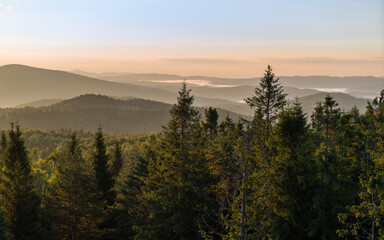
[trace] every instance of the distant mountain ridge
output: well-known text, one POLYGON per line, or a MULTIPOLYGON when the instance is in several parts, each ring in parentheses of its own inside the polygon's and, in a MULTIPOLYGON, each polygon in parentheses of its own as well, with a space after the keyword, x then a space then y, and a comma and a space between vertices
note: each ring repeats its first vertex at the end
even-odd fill
MULTIPOLYGON (((52 104, 48 101, 41 101, 41 99, 69 99, 84 94, 100 94, 109 96, 119 99, 128 99, 137 98, 146 99, 168 103, 174 103, 182 81, 183 76, 168 74, 154 74, 116 73, 93 74, 80 71, 75 72, 87 75, 91 75, 94 77, 85 76, 67 72, 37 68, 14 64, 0 67, 0 107, 8 107, 26 103, 30 106, 44 106, 52 104), (123 82, 128 79, 131 83, 112 82, 120 78, 123 82)), ((284 92, 288 94, 288 99, 307 97, 303 105, 313 106, 315 97, 308 97, 324 91, 339 91, 352 96, 362 98, 358 101, 351 97, 349 101, 345 101, 339 106, 347 108, 351 106, 349 102, 358 102, 359 108, 366 103, 366 98, 374 98, 384 87, 384 79, 373 77, 353 77, 303 76, 286 77, 281 76, 280 81, 284 87, 284 92)), ((231 78, 222 78, 198 76, 187 76, 188 86, 195 98, 195 105, 200 107, 209 106, 219 107, 241 114, 252 115, 253 111, 244 104, 244 99, 254 95, 254 89, 259 83, 260 77, 239 79, 231 78)))
MULTIPOLYGON (((112 82, 107 81, 67 72, 54 70, 43 69, 14 64, 0 67, 0 107, 7 107, 14 106, 28 102, 37 101, 44 98, 47 99, 59 98, 66 99, 88 93, 95 94, 100 94, 119 97, 135 97, 171 103, 175 102, 176 98, 175 92, 172 92, 147 86, 141 86, 132 84, 112 82)), ((208 98, 200 97, 196 97, 196 104, 200 106, 210 105, 216 103, 230 103, 230 100, 208 98)))
MULTIPOLYGON (((316 91, 316 89, 328 89, 332 92, 337 92, 337 89, 343 89, 343 92, 356 97, 365 98, 372 98, 376 96, 378 89, 384 89, 384 80, 382 77, 364 76, 330 77, 332 76, 281 76, 275 75, 280 78, 280 83, 288 89, 288 86, 291 91, 287 91, 291 98, 314 94, 314 92, 307 94, 308 91, 316 91)), ((251 86, 253 88, 259 84, 260 77, 248 78, 224 78, 200 76, 184 76, 168 74, 148 73, 103 73, 97 74, 82 72, 83 74, 114 82, 119 82, 136 84, 146 86, 155 86, 158 88, 165 90, 171 91, 175 88, 170 81, 182 80, 184 79, 192 83, 190 88, 195 89, 202 88, 193 84, 193 82, 199 83, 199 81, 205 81, 213 86, 218 85, 226 85, 231 86, 235 92, 237 87, 251 86), (165 84, 162 82, 167 81, 165 84)), ((198 96, 201 93, 196 92, 198 96)), ((81 75, 81 71, 78 71, 81 75)))
MULTIPOLYGON (((319 92, 314 94, 298 98, 298 100, 301 104, 304 112, 309 117, 313 112, 317 102, 323 102, 327 94, 334 98, 334 99, 339 105, 338 107, 342 110, 347 111, 351 110, 355 105, 362 114, 366 111, 367 102, 371 100, 367 99, 358 98, 342 93, 331 93, 319 92)), ((250 116, 254 114, 254 109, 249 108, 248 104, 242 103, 238 103, 234 104, 221 104, 213 106, 217 107, 241 114, 250 116)), ((291 103, 295 100, 291 100, 287 103, 291 103)))
POLYGON ((53 104, 54 104, 58 103, 64 100, 60 99, 41 99, 43 100, 39 100, 26 103, 17 105, 16 104, 15 108, 34 107, 36 108, 39 107, 49 106, 53 104))
POLYGON ((298 99, 301 104, 302 104, 303 110, 303 111, 309 115, 313 112, 317 102, 323 102, 327 94, 334 98, 335 101, 339 104, 338 107, 342 110, 347 111, 351 110, 355 105, 360 112, 360 113, 364 113, 366 109, 368 99, 366 99, 356 98, 347 94, 341 93, 326 93, 323 92, 312 95, 303 97, 298 99))
MULTIPOLYGON (((0 109, 0 129, 9 129, 9 122, 19 122, 23 128, 28 128, 50 130, 70 129, 74 130, 95 131, 100 124, 106 132, 113 133, 132 134, 141 133, 160 132, 170 119, 169 109, 172 108, 170 104, 155 101, 133 98, 126 100, 116 99, 102 95, 86 94, 70 99, 64 100, 46 107, 36 107, 13 108, 0 109)), ((248 117, 221 109, 217 110, 222 121, 228 115, 235 120, 248 117)), ((204 115, 204 109, 198 108, 201 114, 204 115)))

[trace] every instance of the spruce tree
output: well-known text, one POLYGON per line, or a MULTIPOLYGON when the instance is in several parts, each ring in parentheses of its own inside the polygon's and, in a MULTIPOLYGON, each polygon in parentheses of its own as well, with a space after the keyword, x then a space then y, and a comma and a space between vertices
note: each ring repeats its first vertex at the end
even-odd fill
POLYGON ((359 144, 364 150, 364 156, 360 170, 359 181, 360 185, 359 194, 359 199, 354 205, 352 201, 348 201, 347 211, 339 213, 339 220, 343 225, 337 232, 339 236, 345 239, 355 238, 364 239, 382 239, 384 236, 384 159, 384 107, 383 103, 384 95, 384 89, 379 97, 373 100, 372 106, 368 101, 367 112, 362 116, 361 127, 363 128, 364 136, 359 138, 365 140, 359 144))
POLYGON ((271 201, 274 201, 272 214, 267 224, 267 232, 269 237, 273 239, 310 239, 314 237, 310 231, 311 222, 314 214, 312 209, 314 190, 316 186, 316 162, 314 161, 312 149, 314 148, 311 138, 310 130, 300 104, 296 101, 293 106, 283 111, 279 116, 274 135, 274 143, 277 153, 273 161, 273 166, 275 173, 271 184, 272 194, 271 201))
POLYGON ((0 154, 4 153, 6 149, 7 145, 7 139, 5 131, 1 131, 0 144, 0 154))
POLYGON ((31 167, 20 128, 20 126, 11 124, 11 129, 8 133, 9 139, 4 155, 3 166, 0 177, 0 198, 1 208, 5 216, 5 222, 13 239, 18 240, 41 239, 38 214, 40 204, 40 200, 35 191, 33 180, 31 173, 31 167))
POLYGON ((0 170, 2 169, 3 163, 3 158, 7 145, 7 139, 5 131, 1 131, 0 144, 0 170))
POLYGON ((106 146, 104 137, 101 128, 99 127, 97 132, 95 133, 93 158, 92 160, 94 168, 96 178, 99 190, 103 193, 103 196, 109 206, 113 205, 114 201, 115 194, 112 188, 113 188, 114 183, 111 172, 109 168, 108 159, 108 155, 106 151, 106 146))
POLYGON ((98 227, 101 222, 101 216, 102 210, 105 205, 101 192, 98 189, 95 175, 90 164, 86 162, 82 155, 80 147, 75 134, 72 134, 70 144, 59 157, 57 161, 57 165, 56 180, 48 191, 47 202, 48 207, 53 216, 54 221, 53 224, 54 235, 60 239, 97 239, 100 235, 98 227))
MULTIPOLYGON (((357 159, 351 148, 346 143, 352 140, 342 134, 353 129, 350 121, 352 117, 340 111, 337 103, 331 96, 326 95, 324 101, 317 104, 314 114, 311 115, 315 142, 317 148, 314 152, 318 171, 318 189, 314 197, 313 209, 315 209, 316 215, 312 218, 311 231, 313 235, 320 236, 325 239, 332 239, 337 237, 336 232, 340 227, 337 218, 338 213, 345 211, 346 201, 354 202, 357 197, 355 193, 357 191, 352 187, 357 185, 358 177, 350 175, 356 167, 352 165, 357 159)), ((357 144, 353 142, 352 146, 357 144)))
POLYGON ((130 239, 134 239, 135 235, 138 235, 135 228, 142 226, 147 223, 146 222, 148 211, 144 206, 143 198, 143 194, 145 186, 145 180, 148 174, 148 161, 141 157, 140 156, 131 173, 126 176, 121 184, 119 184, 118 193, 116 199, 116 203, 113 208, 114 221, 116 222, 116 228, 110 232, 111 238, 117 240, 130 239))
POLYGON ((285 106, 286 102, 285 97, 288 95, 283 93, 283 88, 278 81, 279 81, 279 78, 275 78, 275 74, 272 72, 272 68, 268 65, 263 77, 260 80, 260 86, 255 88, 255 96, 249 97, 245 99, 246 103, 251 107, 255 107, 261 110, 265 118, 266 126, 266 133, 269 137, 270 129, 270 125, 277 115, 280 110, 285 106))
POLYGON ((204 124, 205 131, 206 131, 209 136, 209 138, 211 141, 215 138, 217 134, 218 120, 218 114, 216 109, 211 107, 209 107, 209 108, 205 110, 205 114, 206 120, 204 124))
POLYGON ((162 239, 197 239, 201 238, 198 221, 203 212, 208 200, 205 190, 210 183, 210 176, 203 152, 196 146, 199 146, 202 129, 199 119, 199 114, 193 105, 193 97, 187 89, 185 83, 183 83, 176 102, 170 111, 171 119, 167 127, 164 127, 162 143, 162 160, 158 162, 153 178, 157 179, 154 183, 151 201, 155 203, 151 207, 151 221, 150 228, 153 235, 149 238, 162 239))
POLYGON ((114 145, 113 155, 112 158, 113 160, 111 169, 111 173, 114 180, 115 183, 118 176, 123 166, 123 158, 121 146, 119 142, 117 140, 114 145))

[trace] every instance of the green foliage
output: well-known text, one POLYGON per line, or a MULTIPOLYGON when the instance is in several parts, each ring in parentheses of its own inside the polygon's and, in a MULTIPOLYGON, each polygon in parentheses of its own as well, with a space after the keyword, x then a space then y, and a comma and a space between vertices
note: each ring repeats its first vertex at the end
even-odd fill
POLYGON ((121 146, 119 142, 117 141, 116 141, 114 146, 112 159, 113 159, 112 165, 111 168, 111 174, 114 180, 116 180, 119 175, 121 170, 123 166, 123 158, 121 146))
POLYGON ((49 190, 46 202, 47 208, 53 216, 52 230, 52 234, 62 239, 90 239, 97 238, 100 234, 98 231, 98 226, 101 221, 102 210, 105 205, 102 194, 98 189, 96 178, 90 163, 86 162, 82 156, 81 150, 75 134, 72 134, 70 143, 63 153, 59 157, 57 161, 57 167, 56 180, 49 190))
POLYGON ((40 233, 38 213, 39 209, 40 201, 35 191, 31 170, 31 166, 29 161, 19 125, 15 125, 11 124, 11 129, 8 133, 9 140, 4 154, 3 165, 0 177, 0 199, 2 212, 4 213, 6 224, 12 237, 17 240, 32 239, 40 239, 40 233))
POLYGON ((274 202, 273 204, 273 211, 266 225, 268 236, 273 239, 307 239, 313 236, 310 230, 311 222, 315 216, 312 208, 317 180, 313 178, 316 174, 316 164, 313 158, 313 145, 305 116, 300 105, 297 101, 293 107, 287 109, 281 113, 274 134, 274 146, 276 146, 276 155, 272 161, 273 177, 270 185, 272 189, 270 201, 274 202))
MULTIPOLYGON (((101 124, 105 133, 136 134, 140 134, 156 132, 160 132, 163 126, 167 124, 170 119, 169 110, 172 106, 166 103, 134 98, 123 100, 101 95, 90 94, 86 94, 57 103, 50 106, 36 108, 32 107, 0 109, 0 128, 4 128, 8 127, 10 121, 19 121, 27 128, 43 130, 54 130, 59 131, 63 129, 72 129, 78 132, 83 131, 93 132, 101 124)), ((237 114, 223 110, 219 111, 225 112, 235 116, 241 116, 237 114)), ((44 136, 39 136, 42 142, 50 139, 41 139, 44 136)), ((40 150, 47 151, 42 144, 40 150)))
MULTIPOLYGON (((199 119, 199 115, 196 109, 192 105, 194 96, 190 96, 190 90, 186 90, 186 84, 184 83, 179 93, 178 101, 170 111, 171 117, 172 118, 167 127, 164 128, 163 135, 161 142, 161 159, 157 159, 155 166, 151 167, 150 173, 154 174, 151 178, 150 189, 151 187, 149 201, 151 202, 150 209, 150 224, 145 227, 148 229, 146 238, 159 239, 200 239, 198 220, 208 202, 206 189, 210 180, 208 168, 203 154, 198 147, 200 143, 200 134, 202 130, 199 119)), ((145 228, 141 228, 141 232, 145 228)))
POLYGON ((92 161, 95 173, 95 175, 99 191, 101 191, 105 200, 109 206, 113 205, 115 196, 115 192, 112 190, 114 183, 113 177, 108 162, 109 157, 107 153, 105 141, 101 128, 99 127, 97 132, 95 133, 94 142, 94 149, 92 161))
POLYGON ((9 234, 5 221, 5 217, 1 209, 0 210, 0 239, 5 240, 9 240, 11 239, 9 235, 9 234))
POLYGON ((112 215, 115 217, 116 227, 111 233, 112 239, 134 239, 135 235, 141 235, 136 233, 135 228, 142 226, 147 223, 148 211, 144 204, 145 203, 143 193, 146 191, 145 186, 145 180, 148 176, 148 162, 143 158, 139 157, 138 160, 131 173, 129 173, 119 185, 119 189, 112 215))
POLYGON ((268 65, 267 70, 265 70, 264 76, 260 80, 260 87, 255 88, 255 96, 251 97, 245 99, 246 103, 251 107, 256 107, 256 109, 260 109, 264 115, 266 120, 267 126, 268 127, 272 120, 276 117, 278 112, 285 106, 286 102, 285 98, 287 94, 283 94, 283 87, 278 82, 280 78, 276 78, 272 70, 271 66, 268 65))
POLYGON ((209 139, 212 141, 215 137, 217 133, 218 121, 218 114, 216 109, 214 108, 209 107, 209 108, 205 110, 205 114, 206 120, 204 124, 205 131, 209 134, 209 139))
POLYGON ((339 221, 344 225, 337 232, 340 237, 347 239, 351 237, 362 239, 384 239, 384 157, 384 136, 383 111, 384 105, 382 105, 384 92, 382 90, 381 96, 374 99, 372 105, 368 104, 368 108, 365 114, 362 118, 362 126, 365 136, 362 146, 364 146, 364 162, 362 162, 362 171, 360 171, 359 180, 360 185, 359 200, 354 204, 347 206, 347 211, 339 214, 339 221))
MULTIPOLYGON (((342 112, 333 98, 328 96, 314 108, 310 125, 298 101, 287 107, 281 87, 269 66, 255 96, 247 99, 249 104, 256 107, 252 122, 241 118, 237 123, 227 115, 224 119, 215 108, 206 108, 204 121, 200 119, 198 109, 193 106, 194 99, 184 82, 177 99, 170 111, 170 120, 161 133, 146 135, 132 135, 104 134, 100 127, 94 135, 88 132, 80 132, 76 135, 72 130, 49 131, 27 130, 22 134, 18 125, 12 127, 7 137, 3 131, 0 140, 1 163, 0 186, 0 239, 104 239, 108 240, 135 239, 336 239, 384 239, 384 90, 372 103, 368 103, 366 112, 362 116, 356 108, 342 112)), ((126 103, 94 95, 86 95, 87 103, 80 99, 64 101, 60 108, 64 111, 78 105, 79 109, 104 103, 108 106, 126 107, 126 103)), ((138 101, 143 108, 147 103, 138 101)))

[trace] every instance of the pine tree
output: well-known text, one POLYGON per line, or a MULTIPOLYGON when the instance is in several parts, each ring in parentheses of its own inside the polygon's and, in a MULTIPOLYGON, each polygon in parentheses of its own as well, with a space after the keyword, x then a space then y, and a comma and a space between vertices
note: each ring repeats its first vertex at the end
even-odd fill
POLYGON ((359 144, 364 150, 364 156, 360 170, 359 183, 360 183, 359 200, 355 205, 351 200, 346 212, 339 213, 339 220, 344 226, 337 231, 339 236, 345 239, 355 238, 364 239, 382 239, 384 235, 384 160, 384 108, 383 102, 384 96, 384 89, 379 97, 377 97, 372 104, 368 103, 367 110, 362 117, 361 125, 363 129, 365 137, 359 137, 365 141, 359 144))
POLYGON ((145 185, 145 179, 148 174, 148 161, 141 157, 139 157, 137 162, 133 169, 133 171, 126 176, 121 184, 119 184, 119 189, 116 200, 116 203, 113 209, 113 213, 117 227, 111 232, 111 238, 117 240, 130 239, 134 239, 135 235, 138 235, 135 228, 145 225, 147 217, 148 211, 143 205, 143 196, 145 185))
POLYGON ((205 114, 206 120, 204 124, 205 131, 207 132, 211 141, 215 138, 217 134, 218 120, 218 114, 216 109, 211 107, 209 107, 209 108, 205 110, 205 114))
POLYGON ((201 141, 201 134, 202 128, 199 121, 199 115, 193 104, 193 97, 187 89, 184 82, 176 102, 170 111, 171 119, 168 125, 163 131, 164 137, 162 141, 162 155, 163 159, 158 163, 153 177, 157 180, 153 189, 151 201, 156 203, 151 206, 151 226, 152 238, 171 239, 198 239, 200 238, 198 221, 208 201, 205 190, 210 183, 210 176, 203 152, 198 147, 201 141))
POLYGON ((356 146, 362 145, 361 139, 363 135, 359 132, 354 121, 355 116, 347 112, 340 111, 336 102, 331 96, 327 95, 322 103, 318 103, 316 110, 312 117, 315 136, 315 143, 318 147, 315 151, 315 158, 317 162, 319 186, 314 199, 313 208, 317 214, 313 218, 311 227, 313 235, 320 236, 324 239, 337 238, 336 231, 341 227, 337 217, 339 213, 345 212, 348 204, 354 204, 358 198, 357 194, 359 173, 361 169, 362 154, 365 150, 356 146))
POLYGON ((0 144, 0 154, 4 153, 6 149, 7 145, 7 139, 5 131, 1 131, 0 144))
POLYGON ((98 189, 96 179, 90 164, 86 162, 82 156, 82 153, 75 134, 74 133, 68 146, 58 159, 57 166, 56 181, 49 190, 47 198, 47 207, 52 213, 54 217, 53 228, 55 232, 54 235, 59 237, 59 239, 95 239, 100 236, 98 229, 101 219, 101 213, 105 202, 103 199, 102 194, 98 189))
POLYGON ((3 156, 5 152, 7 145, 7 139, 5 131, 1 131, 0 144, 0 170, 2 169, 3 163, 3 156))
POLYGON ((261 110, 265 118, 266 126, 266 133, 268 138, 270 132, 270 126, 272 122, 276 117, 279 111, 285 106, 286 102, 285 97, 288 95, 283 93, 283 88, 278 81, 279 81, 279 78, 275 78, 275 74, 272 72, 272 68, 268 64, 267 70, 265 70, 264 76, 260 80, 260 87, 256 87, 254 91, 255 91, 255 96, 246 98, 245 100, 247 104, 251 107, 255 107, 261 110))
POLYGON ((106 146, 104 137, 101 128, 99 127, 97 132, 96 132, 94 141, 94 145, 93 160, 92 158, 96 178, 98 185, 99 190, 103 193, 103 196, 109 206, 113 205, 115 196, 115 192, 113 190, 114 181, 111 172, 109 168, 108 159, 108 155, 106 151, 106 146))
POLYGON ((1 208, 5 216, 5 221, 10 233, 15 240, 40 239, 41 230, 39 226, 38 210, 39 212, 40 201, 34 189, 33 180, 31 173, 31 166, 29 161, 19 125, 13 125, 12 123, 10 132, 8 133, 9 139, 4 155, 3 168, 0 177, 0 198, 1 208))
POLYGON ((111 169, 111 173, 114 180, 115 183, 118 176, 123 166, 123 159, 121 147, 120 143, 117 140, 114 145, 113 155, 112 158, 113 160, 111 169))
POLYGON ((270 219, 268 219, 267 230, 269 237, 273 239, 311 239, 313 237, 310 231, 310 225, 314 214, 312 208, 314 192, 314 188, 316 185, 316 163, 313 158, 313 143, 311 143, 311 137, 306 118, 299 103, 296 101, 293 107, 287 109, 280 113, 274 136, 274 144, 276 147, 277 153, 272 164, 275 172, 271 185, 273 196, 270 201, 274 201, 273 212, 270 219))

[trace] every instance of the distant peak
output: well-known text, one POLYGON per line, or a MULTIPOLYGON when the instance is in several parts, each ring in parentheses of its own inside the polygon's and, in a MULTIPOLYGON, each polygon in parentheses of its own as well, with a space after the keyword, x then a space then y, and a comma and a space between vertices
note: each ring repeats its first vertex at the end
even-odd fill
POLYGON ((18 64, 9 64, 1 66, 3 68, 13 68, 18 67, 33 68, 31 67, 26 65, 18 64))

